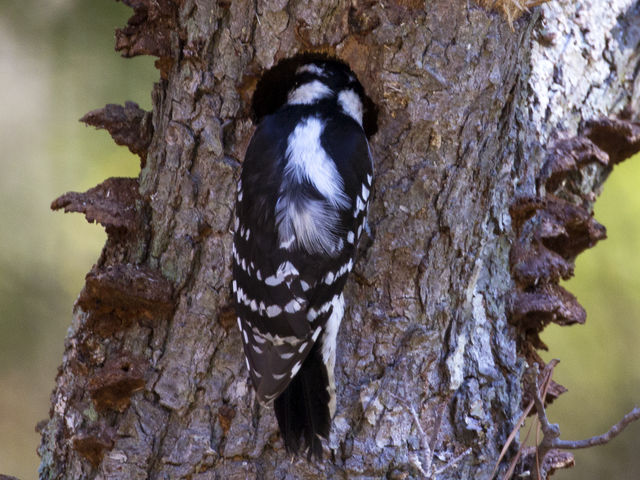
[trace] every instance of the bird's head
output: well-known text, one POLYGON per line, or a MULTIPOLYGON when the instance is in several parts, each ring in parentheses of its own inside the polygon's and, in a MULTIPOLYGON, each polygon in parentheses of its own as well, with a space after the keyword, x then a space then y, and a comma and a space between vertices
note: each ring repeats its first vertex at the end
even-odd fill
POLYGON ((296 69, 293 85, 290 89, 287 96, 287 105, 311 105, 326 101, 336 102, 343 112, 353 118, 361 125, 363 117, 363 103, 364 91, 357 79, 347 66, 339 62, 327 61, 316 61, 306 63, 296 69))

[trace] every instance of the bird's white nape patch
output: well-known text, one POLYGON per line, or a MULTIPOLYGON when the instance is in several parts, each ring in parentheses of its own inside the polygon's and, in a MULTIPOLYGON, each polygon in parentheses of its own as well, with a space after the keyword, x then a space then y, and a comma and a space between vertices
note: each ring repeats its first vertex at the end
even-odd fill
POLYGON ((276 203, 276 217, 280 244, 285 244, 290 238, 295 237, 299 245, 310 253, 327 254, 333 256, 338 253, 339 238, 335 232, 339 217, 339 211, 350 207, 351 201, 344 191, 344 185, 334 162, 321 145, 321 140, 324 124, 318 117, 308 117, 299 124, 289 136, 286 154, 286 164, 279 197, 276 203), (294 186, 303 184, 308 181, 322 196, 324 200, 305 197, 298 194, 294 186))
POLYGON ((361 99, 355 91, 351 89, 343 90, 338 94, 338 103, 345 113, 353 118, 362 126, 363 112, 363 105, 361 99))
POLYGON ((324 128, 324 124, 319 118, 309 117, 298 125, 289 137, 286 154, 288 162, 285 168, 285 175, 294 177, 297 183, 305 179, 311 182, 316 189, 335 207, 344 209, 351 205, 349 198, 345 193, 342 180, 334 163, 322 146, 320 138, 324 128))
POLYGON ((309 73, 324 77, 327 77, 328 75, 323 68, 316 64, 307 64, 300 67, 296 70, 296 74, 309 73))
POLYGON ((303 84, 291 91, 288 95, 288 104, 294 105, 297 104, 312 104, 322 99, 332 95, 332 90, 325 84, 318 80, 314 80, 303 84))

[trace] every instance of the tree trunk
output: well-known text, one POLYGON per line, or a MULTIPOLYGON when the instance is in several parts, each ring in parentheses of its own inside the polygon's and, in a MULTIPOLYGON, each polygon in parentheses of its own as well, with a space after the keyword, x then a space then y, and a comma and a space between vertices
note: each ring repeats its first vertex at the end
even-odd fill
MULTIPOLYGON (((105 226, 110 236, 77 301, 47 425, 42 426, 41 478, 193 479, 296 478, 488 478, 524 407, 522 379, 525 361, 536 360, 537 335, 545 324, 584 321, 584 313, 573 297, 556 285, 560 277, 570 276, 575 255, 601 238, 604 231, 590 218, 594 195, 613 165, 639 146, 629 112, 638 110, 638 53, 640 7, 630 0, 555 1, 522 16, 511 27, 503 17, 464 0, 356 2, 311 1, 122 0, 134 8, 134 16, 117 35, 117 48, 126 56, 156 54, 162 79, 153 90, 153 113, 142 112, 134 103, 88 113, 84 121, 108 129, 116 141, 142 156, 139 179, 110 179, 89 192, 65 194, 52 206, 80 212, 105 226), (370 141, 376 169, 368 235, 361 243, 359 260, 345 290, 346 315, 339 334, 336 373, 338 403, 329 446, 333 454, 319 464, 285 454, 272 410, 258 405, 249 382, 229 296, 231 236, 234 191, 245 148, 253 130, 250 115, 251 95, 260 76, 280 60, 305 50, 338 56, 350 65, 379 109, 377 134, 370 141), (611 135, 624 137, 612 146, 611 135)), ((518 449, 512 445, 499 469, 502 475, 518 449)))

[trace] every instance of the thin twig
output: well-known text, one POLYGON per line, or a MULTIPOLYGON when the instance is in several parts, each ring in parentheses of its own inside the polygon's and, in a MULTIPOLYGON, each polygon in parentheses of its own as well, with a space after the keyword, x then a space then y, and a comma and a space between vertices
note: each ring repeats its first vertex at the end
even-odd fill
POLYGON ((640 419, 640 408, 636 407, 626 415, 605 434, 578 441, 568 441, 560 439, 560 430, 558 424, 551 424, 547 418, 546 411, 540 393, 537 382, 538 376, 538 366, 536 364, 526 372, 530 379, 529 388, 531 394, 536 408, 538 420, 543 433, 543 438, 537 448, 536 464, 534 466, 534 477, 539 479, 544 478, 541 468, 544 464, 545 457, 550 450, 555 449, 562 449, 567 450, 583 448, 606 444, 618 435, 630 424, 635 421, 640 419))
MULTIPOLYGON (((495 476, 499 466, 507 451, 519 431, 534 405, 533 401, 530 401, 526 408, 516 422, 503 447, 497 460, 490 478, 495 476)), ((560 361, 556 359, 552 359, 545 367, 543 374, 544 396, 546 396, 546 390, 553 375, 553 371, 555 367, 560 361)), ((508 471, 511 472, 514 470, 517 458, 512 461, 508 471)), ((510 478, 506 476, 502 478, 510 478)))
POLYGON ((495 475, 501 462, 514 439, 516 435, 519 431, 533 406, 533 402, 531 401, 516 422, 503 447, 497 460, 492 473, 491 477, 492 479, 495 475))
POLYGON ((424 469, 420 464, 420 459, 418 455, 416 455, 417 462, 415 465, 423 476, 426 478, 430 478, 431 464, 430 460, 432 451, 432 449, 435 450, 435 446, 432 447, 427 440, 427 436, 421 424, 417 413, 411 404, 406 399, 402 398, 394 393, 388 392, 389 395, 404 406, 411 415, 418 431, 420 438, 420 443, 422 451, 426 451, 425 459, 429 460, 425 464, 424 469))
POLYGON ((435 469, 434 475, 437 475, 444 472, 445 471, 449 468, 453 466, 460 460, 465 456, 472 452, 472 448, 470 447, 464 451, 460 454, 449 461, 448 463, 436 470, 435 469))
MULTIPOLYGON (((520 446, 518 450, 502 480, 509 480, 512 476, 525 448, 525 445, 528 440, 533 425, 530 425, 525 436, 525 440, 520 442, 520 446)), ((533 403, 530 404, 533 405, 533 403)))
MULTIPOLYGON (((553 375, 554 369, 557 364, 560 361, 555 359, 554 358, 552 368, 547 371, 548 365, 545 367, 545 371, 544 382, 542 388, 542 393, 540 396, 540 390, 537 386, 538 376, 537 373, 535 377, 536 387, 536 393, 540 398, 541 402, 543 397, 546 399, 547 392, 553 375)), ((539 472, 540 470, 539 454, 539 450, 540 449, 536 448, 536 471, 539 472)), ((540 431, 540 424, 536 425, 536 445, 538 445, 538 435, 540 431)), ((544 401, 542 404, 544 410, 544 401)), ((538 480, 542 480, 539 477, 538 480)), ((535 404, 535 398, 534 401, 535 404)))
POLYGON ((420 422, 420 420, 414 408, 405 399, 400 397, 394 393, 389 392, 389 395, 404 406, 409 412, 412 416, 414 423, 415 423, 421 438, 421 446, 423 450, 431 451, 431 447, 427 440, 427 436, 420 422))
POLYGON ((572 441, 557 439, 553 444, 553 448, 568 449, 581 449, 606 444, 618 435, 631 423, 640 419, 640 407, 635 407, 632 411, 626 414, 618 423, 611 427, 609 431, 601 435, 582 440, 572 441))
POLYGON ((448 395, 442 403, 440 410, 436 418, 436 422, 433 429, 429 442, 430 450, 429 455, 427 459, 428 463, 427 466, 431 469, 433 465, 433 459, 435 455, 436 450, 440 446, 439 437, 441 429, 442 422, 445 412, 450 400, 448 395))
POLYGON ((422 450, 425 454, 425 464, 424 468, 418 468, 426 478, 431 478, 445 469, 454 464, 471 451, 470 448, 457 457, 451 460, 443 467, 434 472, 433 469, 433 460, 436 450, 439 445, 439 436, 443 417, 450 398, 448 397, 443 401, 430 437, 428 438, 421 424, 417 413, 407 400, 393 393, 389 392, 389 394, 406 408, 412 416, 414 422, 420 435, 420 442, 422 450))

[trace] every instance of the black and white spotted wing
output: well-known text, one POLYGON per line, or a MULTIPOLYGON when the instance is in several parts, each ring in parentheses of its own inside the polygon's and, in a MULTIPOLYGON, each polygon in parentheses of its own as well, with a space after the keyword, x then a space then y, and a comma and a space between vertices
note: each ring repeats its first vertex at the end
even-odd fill
POLYGON ((352 268, 358 239, 362 232, 372 180, 372 164, 365 135, 358 123, 342 113, 299 105, 286 105, 274 114, 264 118, 256 130, 247 151, 238 188, 233 253, 233 275, 232 290, 249 371, 259 399, 267 403, 280 395, 303 366, 314 345, 325 363, 331 363, 330 382, 333 389, 333 363, 335 359, 335 339, 343 308, 341 292, 352 268), (307 170, 295 171, 297 155, 302 156, 307 170), (296 142, 300 143, 301 152, 295 152, 296 142))

